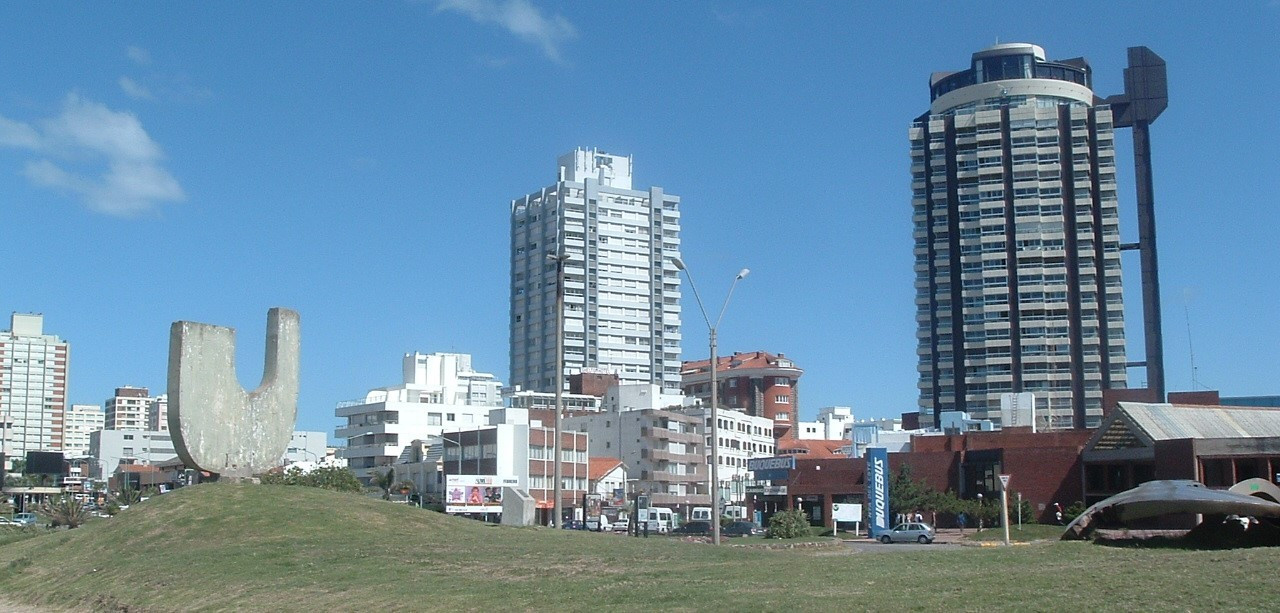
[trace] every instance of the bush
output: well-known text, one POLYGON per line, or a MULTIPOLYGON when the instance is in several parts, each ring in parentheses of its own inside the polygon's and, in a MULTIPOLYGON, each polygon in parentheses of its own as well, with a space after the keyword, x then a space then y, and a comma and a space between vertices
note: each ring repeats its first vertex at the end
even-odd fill
POLYGON ((278 485, 295 485, 320 488, 334 491, 349 492, 363 492, 364 487, 353 473, 346 468, 333 466, 321 466, 307 473, 296 467, 292 467, 281 473, 269 473, 262 476, 260 480, 261 484, 278 485))
POLYGON ((807 518, 801 510, 792 510, 776 513, 770 518, 767 533, 768 538, 790 539, 809 535, 810 526, 807 518))

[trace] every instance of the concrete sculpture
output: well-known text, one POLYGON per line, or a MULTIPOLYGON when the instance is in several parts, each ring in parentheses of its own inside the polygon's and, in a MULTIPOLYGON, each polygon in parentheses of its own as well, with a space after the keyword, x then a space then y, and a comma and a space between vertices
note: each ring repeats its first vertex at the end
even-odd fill
POLYGON ((300 321, 297 311, 274 307, 268 311, 265 363, 261 385, 252 392, 245 392, 238 382, 235 367, 235 329, 185 321, 172 323, 168 372, 168 423, 178 456, 190 467, 218 474, 223 479, 240 480, 280 465, 295 425, 299 380, 300 321))

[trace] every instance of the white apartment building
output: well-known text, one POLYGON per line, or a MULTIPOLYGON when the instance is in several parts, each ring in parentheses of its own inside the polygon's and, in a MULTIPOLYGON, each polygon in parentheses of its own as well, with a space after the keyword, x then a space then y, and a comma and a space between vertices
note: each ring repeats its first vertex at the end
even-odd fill
POLYGON ((710 501, 706 455, 702 419, 675 411, 645 409, 622 412, 605 412, 567 417, 562 420, 564 430, 588 433, 590 457, 614 457, 624 462, 629 479, 635 480, 635 493, 648 493, 654 506, 672 507, 687 513, 695 506, 707 506, 710 501))
POLYGON ((820 409, 816 420, 811 422, 805 421, 798 422, 797 438, 803 440, 840 440, 848 438, 854 422, 854 418, 851 407, 832 406, 820 409))
POLYGON ((673 392, 680 388, 680 314, 681 280, 671 259, 680 255, 680 200, 658 188, 632 189, 632 158, 580 147, 558 159, 557 182, 511 202, 511 309, 510 314, 511 384, 527 390, 548 391, 567 387, 567 376, 588 369, 616 374, 622 383, 651 383, 673 392), (564 372, 556 373, 556 340, 557 254, 565 259, 564 372))
POLYGON ((95 479, 105 480, 115 473, 121 462, 133 464, 156 464, 175 459, 177 455, 171 436, 168 432, 140 430, 101 430, 90 434, 90 455, 93 459, 91 476, 95 479))
POLYGON ((334 413, 346 422, 335 430, 335 437, 348 441, 343 453, 349 468, 361 479, 368 482, 376 469, 392 466, 403 455, 412 454, 411 441, 463 430, 473 430, 488 423, 488 412, 501 405, 500 384, 493 375, 474 371, 470 355, 446 353, 425 354, 413 353, 403 357, 404 381, 401 385, 370 390, 363 399, 339 403, 334 413))
POLYGON ((6 458, 24 456, 27 451, 62 451, 64 443, 64 424, 69 356, 69 344, 56 336, 43 334, 43 315, 12 313, 10 330, 0 332, 0 426, 0 451, 6 458))
POLYGON ((90 455, 90 433, 104 429, 105 419, 104 411, 101 406, 88 404, 74 404, 65 412, 64 427, 64 456, 70 458, 82 457, 90 455))
POLYGON ((148 388, 142 387, 124 386, 116 388, 114 396, 104 401, 105 421, 104 429, 111 430, 148 430, 150 424, 149 411, 155 398, 150 397, 148 388))
POLYGON ((657 384, 639 383, 629 384, 621 383, 617 386, 609 386, 602 400, 602 409, 608 411, 627 411, 645 409, 661 409, 684 406, 687 398, 678 390, 666 390, 657 384))
MULTIPOLYGON (((744 502, 746 483, 753 477, 747 467, 748 459, 776 456, 773 432, 774 423, 772 419, 760 416, 752 416, 738 410, 721 409, 716 413, 719 421, 718 436, 718 451, 719 467, 717 476, 721 485, 722 499, 736 503, 744 502)), ((677 411, 701 421, 708 451, 705 456, 708 467, 711 462, 709 447, 711 443, 711 422, 709 406, 692 406, 677 411)))
POLYGON ((316 431, 293 431, 284 458, 286 465, 308 462, 316 465, 325 464, 327 453, 327 433, 316 431))
POLYGON ((1094 426, 1102 416, 1102 390, 1127 386, 1113 113, 1091 90, 1091 68, 1083 58, 1049 62, 1039 45, 1006 42, 974 53, 966 70, 933 73, 930 108, 909 126, 915 257, 920 424, 937 427, 942 412, 965 411, 977 419, 1000 420, 1000 398, 1005 393, 1035 392, 1037 415, 1050 415, 1056 427, 1094 426))

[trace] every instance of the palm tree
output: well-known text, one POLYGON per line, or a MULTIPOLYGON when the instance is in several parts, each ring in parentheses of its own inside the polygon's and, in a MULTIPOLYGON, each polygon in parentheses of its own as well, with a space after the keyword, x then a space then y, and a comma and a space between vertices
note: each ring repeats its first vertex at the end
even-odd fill
POLYGON ((91 515, 82 502, 71 496, 64 495, 41 504, 41 511, 50 517, 53 527, 64 526, 73 529, 85 523, 91 515))
POLYGON ((112 497, 117 504, 121 506, 128 506, 139 503, 142 495, 140 490, 132 489, 125 485, 117 494, 112 497))
POLYGON ((377 475, 374 481, 375 485, 383 490, 383 500, 390 500, 393 486, 395 482, 394 468, 389 468, 385 474, 377 475))

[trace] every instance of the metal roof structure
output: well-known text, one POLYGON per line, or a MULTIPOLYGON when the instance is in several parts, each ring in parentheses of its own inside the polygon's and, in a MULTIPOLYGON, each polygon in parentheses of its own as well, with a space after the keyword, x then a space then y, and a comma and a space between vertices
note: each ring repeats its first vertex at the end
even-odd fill
POLYGON ((1097 433, 1085 447, 1090 451, 1104 451, 1150 447, 1155 441, 1183 439, 1218 439, 1280 437, 1280 408, 1179 405, 1164 403, 1148 403, 1120 402, 1118 407, 1100 426, 1097 433))

